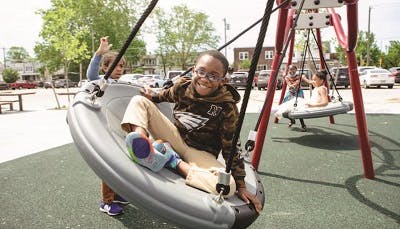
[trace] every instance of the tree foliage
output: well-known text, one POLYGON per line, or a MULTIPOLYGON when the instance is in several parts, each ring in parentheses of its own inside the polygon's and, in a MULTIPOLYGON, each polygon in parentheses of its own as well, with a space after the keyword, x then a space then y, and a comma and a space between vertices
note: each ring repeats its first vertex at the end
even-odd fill
POLYGON ((6 83, 12 83, 16 81, 19 77, 19 74, 17 70, 9 68, 5 68, 7 69, 4 69, 2 73, 3 79, 6 83))
POLYGON ((244 59, 246 60, 241 60, 238 65, 239 69, 244 70, 249 70, 251 65, 251 60, 249 59, 244 59))
POLYGON ((22 63, 22 62, 28 58, 29 58, 29 54, 24 47, 20 47, 13 46, 9 48, 6 55, 8 60, 12 60, 14 62, 22 63))
POLYGON ((383 56, 382 67, 387 68, 400 66, 400 41, 390 41, 390 45, 388 49, 388 53, 387 54, 383 56))
MULTIPOLYGON (((69 64, 80 63, 88 64, 91 56, 98 46, 100 37, 109 36, 110 43, 113 43, 113 49, 119 50, 127 38, 131 29, 136 22, 136 16, 134 12, 142 12, 134 4, 138 1, 133 1, 84 0, 51 0, 51 9, 37 11, 43 17, 43 24, 40 36, 42 41, 36 44, 35 49, 36 55, 52 73, 61 66, 69 66, 69 64)), ((145 44, 143 40, 135 37, 130 47, 125 54, 128 60, 128 64, 132 64, 138 60, 145 51, 145 44)))
POLYGON ((183 4, 178 6, 173 6, 171 14, 166 14, 164 10, 158 9, 155 14, 156 30, 156 36, 159 46, 157 53, 161 58, 164 69, 166 66, 170 67, 179 66, 182 70, 194 64, 195 59, 200 51, 212 48, 215 49, 219 39, 219 36, 214 35, 215 29, 210 21, 208 21, 208 16, 203 13, 190 9, 185 5, 183 4))
MULTIPOLYGON (((370 39, 369 41, 371 45, 370 46, 370 61, 369 65, 379 66, 379 60, 381 55, 381 51, 376 43, 375 36, 373 33, 363 32, 365 31, 359 31, 357 45, 355 50, 358 61, 358 65, 366 65, 367 61, 367 52, 368 38, 370 39)), ((341 57, 341 62, 342 64, 346 64, 346 54, 344 50, 339 46, 341 45, 337 45, 335 49, 338 54, 339 57, 341 57)))

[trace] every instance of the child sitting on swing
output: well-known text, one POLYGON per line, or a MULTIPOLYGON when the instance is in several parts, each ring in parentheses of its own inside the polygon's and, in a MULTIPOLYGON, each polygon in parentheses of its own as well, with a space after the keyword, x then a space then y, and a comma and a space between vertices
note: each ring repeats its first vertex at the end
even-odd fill
MULTIPOLYGON (((308 82, 311 82, 314 87, 311 98, 308 101, 304 100, 304 94, 303 97, 298 96, 297 100, 297 108, 299 109, 314 108, 327 106, 329 102, 327 89, 324 85, 326 80, 326 72, 318 72, 312 76, 312 80, 308 82)), ((296 101, 296 96, 292 96, 290 99, 284 100, 286 102, 283 102, 275 113, 275 115, 278 119, 282 118, 282 114, 290 111, 294 109, 294 104, 296 101)), ((300 119, 302 126, 302 132, 306 131, 306 128, 302 119, 300 119)), ((291 120, 291 123, 294 123, 294 120, 291 120)))
MULTIPOLYGON (((182 77, 171 87, 156 93, 146 89, 142 91, 142 95, 135 96, 131 99, 121 123, 123 130, 127 131, 126 142, 133 160, 157 172, 164 166, 174 169, 185 178, 186 184, 210 193, 218 194, 215 187, 218 182, 218 172, 226 167, 216 159, 221 152, 227 162, 233 146, 232 142, 239 114, 237 104, 240 99, 239 93, 231 86, 225 83, 229 63, 223 54, 216 50, 209 50, 200 54, 192 71, 194 77, 190 78, 182 77), (172 122, 158 110, 155 104, 160 102, 174 102, 174 121, 172 122), (151 144, 148 138, 149 133, 155 139, 163 139, 151 144), (160 145, 164 142, 169 142, 170 145, 160 145), (163 150, 167 155, 163 158, 163 150)), ((233 160, 229 196, 235 194, 248 203, 252 202, 257 212, 261 212, 262 206, 257 197, 248 191, 244 179, 246 174, 243 160, 237 153, 233 160)))

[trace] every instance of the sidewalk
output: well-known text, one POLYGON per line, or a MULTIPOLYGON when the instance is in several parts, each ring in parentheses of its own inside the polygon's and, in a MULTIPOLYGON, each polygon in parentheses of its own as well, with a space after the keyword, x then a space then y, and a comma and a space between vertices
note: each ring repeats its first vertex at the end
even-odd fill
POLYGON ((0 116, 0 143, 1 147, 0 152, 0 163, 49 149, 72 142, 72 138, 70 134, 68 126, 66 122, 66 116, 67 110, 43 110, 5 113, 0 116))

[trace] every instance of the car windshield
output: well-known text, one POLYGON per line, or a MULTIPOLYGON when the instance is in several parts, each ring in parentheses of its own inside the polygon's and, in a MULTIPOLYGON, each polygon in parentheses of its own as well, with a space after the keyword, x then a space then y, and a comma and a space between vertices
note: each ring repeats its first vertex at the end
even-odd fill
POLYGON ((339 69, 339 73, 337 74, 348 74, 348 68, 341 68, 343 69, 339 69))
POLYGON ((369 72, 374 73, 390 73, 386 70, 384 69, 380 69, 378 70, 372 70, 369 72))
POLYGON ((243 72, 235 72, 234 71, 233 76, 240 77, 247 77, 247 73, 243 72))
POLYGON ((265 71, 261 72, 260 71, 259 78, 268 78, 266 77, 270 76, 270 72, 265 72, 267 71, 263 72, 265 71))

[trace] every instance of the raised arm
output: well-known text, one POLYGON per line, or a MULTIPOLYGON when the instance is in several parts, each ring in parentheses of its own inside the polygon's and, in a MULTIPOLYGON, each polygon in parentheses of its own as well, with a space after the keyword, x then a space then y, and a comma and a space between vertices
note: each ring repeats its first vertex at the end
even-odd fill
POLYGON ((112 44, 109 44, 108 39, 108 37, 103 37, 101 38, 100 39, 100 44, 97 50, 91 60, 87 70, 87 77, 90 81, 99 79, 100 62, 101 62, 102 55, 108 51, 109 51, 112 46, 112 44))

